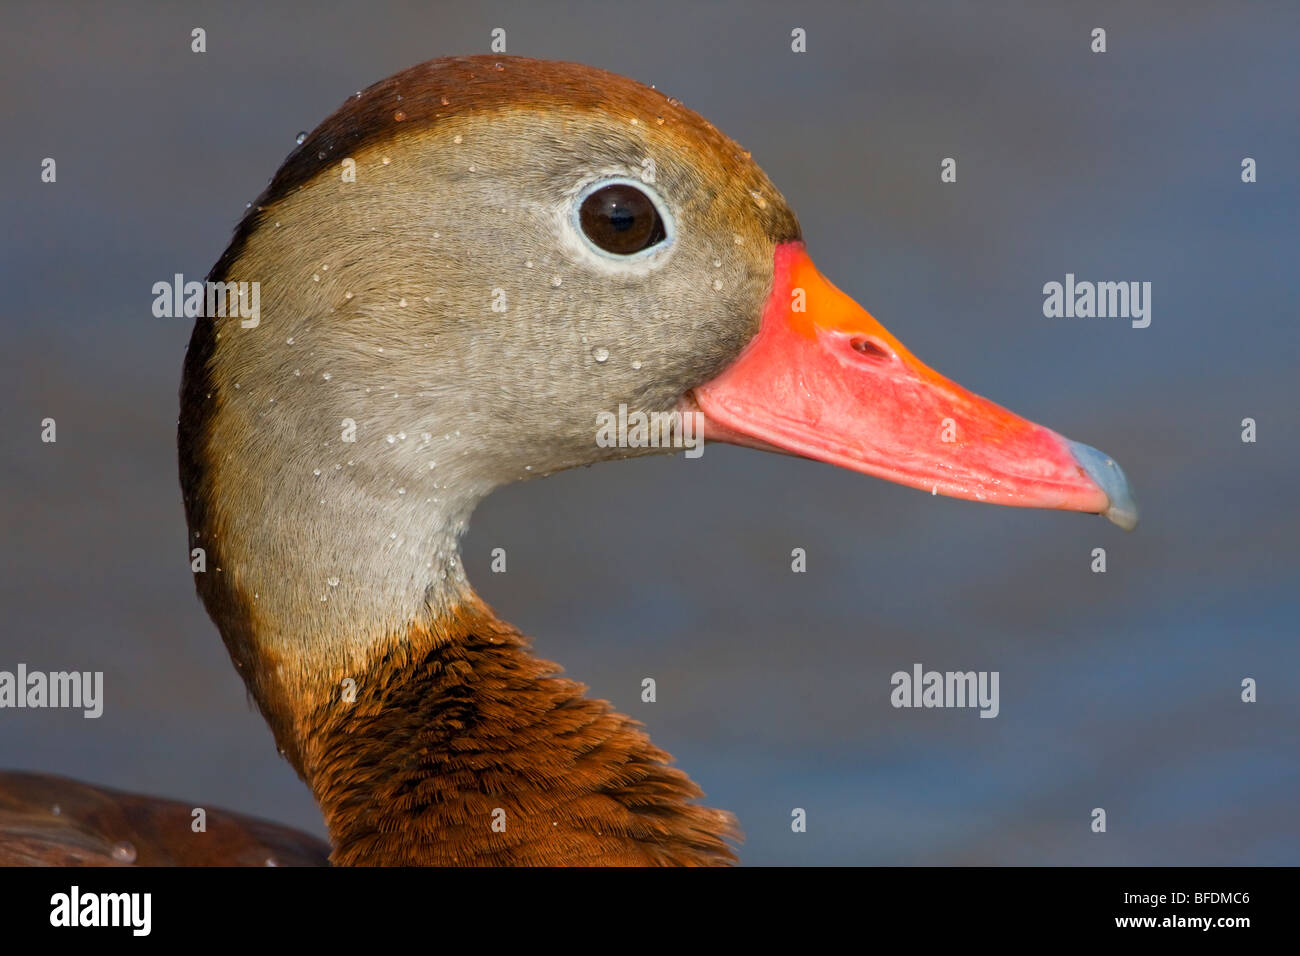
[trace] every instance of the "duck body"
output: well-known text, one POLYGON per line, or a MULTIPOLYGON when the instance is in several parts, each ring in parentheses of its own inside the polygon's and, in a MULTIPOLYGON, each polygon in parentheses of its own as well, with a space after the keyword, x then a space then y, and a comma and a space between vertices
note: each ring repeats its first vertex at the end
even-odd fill
POLYGON ((182 802, 132 794, 47 775, 0 771, 0 866, 326 866, 331 848, 316 838, 273 823, 215 809, 210 811, 182 802))
POLYGON ((739 829, 730 814, 698 805, 699 788, 628 718, 563 677, 474 594, 459 558, 459 542, 476 504, 498 486, 604 460, 673 451, 672 447, 608 447, 595 439, 600 416, 621 410, 699 417, 706 438, 815 458, 935 492, 1000 503, 1099 512, 1128 527, 1137 517, 1122 474, 1110 460, 965 391, 923 365, 875 320, 815 271, 793 212, 746 152, 678 102, 624 78, 583 66, 507 56, 429 60, 351 97, 292 153, 242 222, 208 280, 261 283, 261 320, 251 329, 227 318, 197 320, 185 361, 177 445, 191 547, 207 553, 195 586, 285 756, 312 790, 329 826, 333 863, 356 865, 720 864, 732 862, 739 829), (955 443, 936 437, 950 420, 961 435, 955 443))

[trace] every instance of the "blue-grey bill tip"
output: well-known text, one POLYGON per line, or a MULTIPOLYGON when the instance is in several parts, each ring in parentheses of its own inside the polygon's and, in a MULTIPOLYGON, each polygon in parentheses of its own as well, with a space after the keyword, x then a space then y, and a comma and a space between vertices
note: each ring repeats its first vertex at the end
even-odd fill
POLYGON ((1112 522, 1128 532, 1138 525, 1138 508, 1130 485, 1122 469, 1114 460, 1102 452, 1088 445, 1067 440, 1071 453, 1085 472, 1105 493, 1109 501, 1109 507, 1103 514, 1112 522))

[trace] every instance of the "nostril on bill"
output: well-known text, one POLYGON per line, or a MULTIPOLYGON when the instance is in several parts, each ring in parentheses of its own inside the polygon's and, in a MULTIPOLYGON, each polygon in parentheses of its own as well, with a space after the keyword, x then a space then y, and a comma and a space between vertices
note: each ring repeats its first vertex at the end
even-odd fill
POLYGON ((890 358, 890 352, 876 340, 865 337, 854 337, 850 343, 854 350, 869 358, 881 361, 890 358))

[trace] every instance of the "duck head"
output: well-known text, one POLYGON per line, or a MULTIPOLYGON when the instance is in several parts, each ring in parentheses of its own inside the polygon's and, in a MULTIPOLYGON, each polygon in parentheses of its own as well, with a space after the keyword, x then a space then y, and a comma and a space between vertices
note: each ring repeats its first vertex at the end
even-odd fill
POLYGON ((600 441, 600 424, 621 411, 695 416, 706 438, 815 458, 932 492, 996 503, 1100 513, 1129 528, 1137 518, 1122 472, 1106 457, 974 395, 925 366, 873 317, 820 274, 807 253, 796 217, 768 178, 741 148, 673 99, 621 77, 578 65, 505 57, 471 57, 425 62, 351 97, 292 153, 243 222, 210 280, 260 282, 260 322, 199 319, 187 358, 180 435, 182 474, 193 547, 210 551, 198 587, 286 751, 302 771, 302 697, 367 669, 415 626, 454 614, 474 600, 458 559, 458 540, 477 501, 502 484, 608 459, 678 450, 600 441))

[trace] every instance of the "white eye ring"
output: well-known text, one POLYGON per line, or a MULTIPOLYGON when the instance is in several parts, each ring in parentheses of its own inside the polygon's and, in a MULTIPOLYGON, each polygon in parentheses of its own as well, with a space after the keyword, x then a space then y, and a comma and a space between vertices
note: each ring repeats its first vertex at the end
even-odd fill
POLYGON ((587 249, 604 260, 628 265, 639 264, 645 265, 656 264, 667 255, 672 248, 676 237, 676 225, 667 205, 657 191, 640 179, 619 175, 605 176, 588 183, 580 189, 573 200, 570 216, 570 225, 587 249), (650 200, 657 213, 664 232, 664 238, 643 250, 629 254, 614 253, 601 248, 587 236, 581 224, 580 211, 587 198, 597 191, 612 185, 623 185, 636 189, 650 200))

